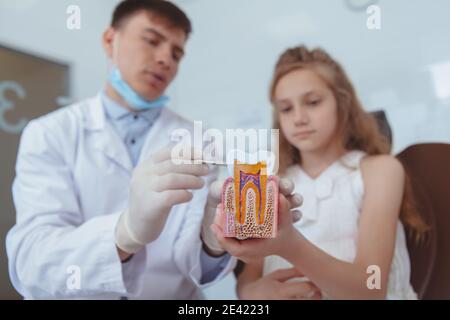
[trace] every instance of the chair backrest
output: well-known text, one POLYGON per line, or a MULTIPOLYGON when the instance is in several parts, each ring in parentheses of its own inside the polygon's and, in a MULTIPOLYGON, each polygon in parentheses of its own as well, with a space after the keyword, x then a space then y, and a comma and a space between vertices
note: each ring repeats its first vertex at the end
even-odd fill
POLYGON ((409 235, 407 239, 411 263, 411 281, 413 286, 421 299, 450 299, 450 144, 418 144, 410 147, 400 153, 397 157, 403 164, 411 180, 416 204, 424 219, 431 227, 430 233, 425 241, 418 243, 409 235))
POLYGON ((392 138, 393 140, 392 131, 389 122, 386 116, 386 114, 383 110, 380 110, 369 113, 376 119, 377 124, 380 131, 388 140, 390 144, 391 146, 392 144, 392 138))

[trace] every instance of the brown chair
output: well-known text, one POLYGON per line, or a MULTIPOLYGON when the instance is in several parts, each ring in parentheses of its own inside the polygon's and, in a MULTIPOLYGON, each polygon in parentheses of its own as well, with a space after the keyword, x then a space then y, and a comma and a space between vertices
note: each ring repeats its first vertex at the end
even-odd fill
POLYGON ((450 299, 450 144, 418 144, 410 147, 400 153, 397 157, 403 164, 411 180, 414 195, 416 204, 423 217, 432 229, 424 241, 418 243, 408 232, 407 243, 411 261, 411 281, 420 299, 450 299))
POLYGON ((380 132, 387 138, 390 145, 392 146, 392 138, 393 140, 392 130, 388 121, 386 114, 383 110, 379 110, 370 113, 375 119, 379 128, 380 132))

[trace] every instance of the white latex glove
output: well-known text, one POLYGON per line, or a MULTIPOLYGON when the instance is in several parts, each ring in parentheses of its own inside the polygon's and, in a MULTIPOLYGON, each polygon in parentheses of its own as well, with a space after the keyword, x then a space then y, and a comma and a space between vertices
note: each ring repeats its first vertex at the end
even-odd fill
MULTIPOLYGON (((217 207, 221 200, 221 196, 223 181, 215 181, 210 186, 201 230, 201 237, 210 254, 214 256, 219 256, 225 252, 220 245, 210 227, 214 221, 217 207)), ((293 221, 296 222, 301 219, 301 212, 297 208, 302 205, 303 200, 302 196, 293 192, 294 190, 294 183, 289 178, 280 178, 279 187, 279 192, 283 194, 287 199, 289 201, 293 216, 293 221)))
POLYGON ((201 189, 205 182, 201 177, 208 174, 208 166, 203 164, 175 164, 171 159, 171 148, 167 148, 154 155, 151 159, 135 168, 131 181, 129 203, 129 208, 121 216, 116 227, 116 246, 128 254, 135 253, 151 242, 158 238, 164 226, 169 213, 174 205, 188 202, 192 199, 193 195, 189 190, 201 189))
POLYGON ((206 251, 213 256, 219 256, 226 252, 221 248, 214 234, 210 228, 210 225, 214 222, 216 210, 218 205, 221 201, 221 196, 222 188, 224 181, 216 180, 210 185, 206 204, 205 211, 202 223, 201 233, 201 237, 203 242, 206 247, 206 251))

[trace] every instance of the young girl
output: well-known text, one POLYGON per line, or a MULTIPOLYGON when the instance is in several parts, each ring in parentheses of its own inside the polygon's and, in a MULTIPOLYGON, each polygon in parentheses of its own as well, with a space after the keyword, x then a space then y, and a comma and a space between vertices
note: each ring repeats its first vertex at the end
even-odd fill
POLYGON ((222 237, 220 222, 224 215, 219 206, 216 223, 211 226, 222 246, 233 255, 248 263, 238 277, 237 291, 239 297, 244 299, 261 298, 297 298, 320 297, 336 299, 417 299, 416 294, 410 284, 410 265, 403 226, 400 220, 419 235, 426 231, 427 227, 413 207, 405 173, 401 163, 389 154, 390 145, 380 133, 372 116, 364 112, 353 87, 342 67, 321 49, 310 50, 302 46, 285 51, 280 58, 276 66, 270 94, 274 109, 274 128, 280 128, 280 175, 292 179, 295 184, 295 191, 303 196, 302 217, 298 222, 293 223, 285 197, 280 196, 279 232, 276 239, 239 240, 222 237), (289 279, 305 277, 310 283, 294 288, 289 279), (289 288, 282 285, 290 284, 289 288))

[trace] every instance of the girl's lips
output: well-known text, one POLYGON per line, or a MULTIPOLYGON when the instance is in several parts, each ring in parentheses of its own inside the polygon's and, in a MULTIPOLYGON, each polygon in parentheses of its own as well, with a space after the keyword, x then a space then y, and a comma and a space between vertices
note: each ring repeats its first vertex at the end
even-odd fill
POLYGON ((304 131, 295 133, 294 136, 294 137, 299 138, 306 138, 313 134, 316 131, 312 130, 308 130, 310 131, 304 131))

